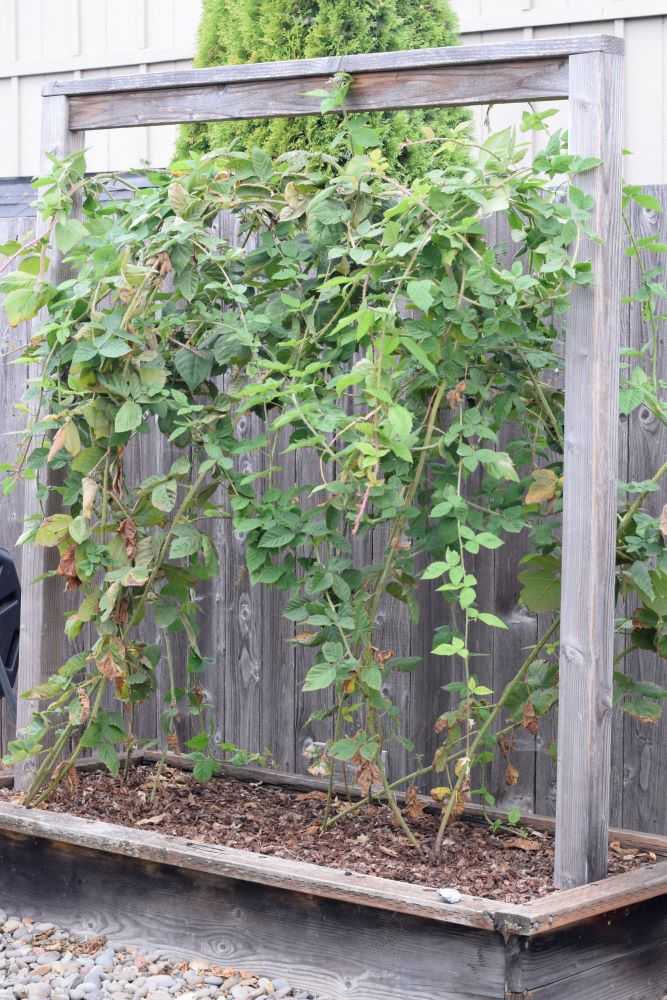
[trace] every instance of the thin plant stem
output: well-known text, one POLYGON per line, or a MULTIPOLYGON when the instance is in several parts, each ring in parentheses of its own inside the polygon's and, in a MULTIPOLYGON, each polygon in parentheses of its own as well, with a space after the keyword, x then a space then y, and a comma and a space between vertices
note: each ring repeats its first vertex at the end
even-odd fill
MULTIPOLYGON (((529 668, 547 644, 560 625, 560 618, 558 615, 544 635, 534 647, 524 661, 512 680, 507 684, 500 698, 479 729, 470 748, 470 760, 474 758, 477 750, 500 713, 517 685, 522 682, 529 668)), ((433 850, 433 858, 437 859, 440 855, 445 834, 464 781, 468 774, 468 768, 462 768, 455 785, 451 792, 446 806, 443 811, 433 850)))

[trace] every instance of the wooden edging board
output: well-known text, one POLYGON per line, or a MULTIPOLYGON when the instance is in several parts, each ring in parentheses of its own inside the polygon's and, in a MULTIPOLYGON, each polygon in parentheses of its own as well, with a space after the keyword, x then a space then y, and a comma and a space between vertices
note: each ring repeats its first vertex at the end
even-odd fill
MULTIPOLYGON (((195 842, 184 838, 7 803, 0 803, 0 838, 3 833, 49 840, 82 848, 268 886, 432 920, 528 938, 579 923, 593 917, 667 894, 667 860, 659 860, 636 870, 578 888, 561 891, 527 904, 516 905, 465 895, 458 904, 444 904, 436 889, 330 868, 306 862, 267 856, 239 849, 195 842)), ((227 774, 245 780, 302 788, 322 787, 323 783, 310 778, 253 768, 224 767, 227 774)), ((667 856, 667 838, 617 831, 611 833, 624 843, 667 856)), ((186 765, 184 758, 169 754, 168 762, 179 767, 186 765)), ((540 816, 537 824, 546 829, 554 828, 551 820, 540 816)), ((83 768, 100 766, 95 762, 83 762, 83 768)), ((144 754, 139 759, 154 759, 158 754, 144 754)))

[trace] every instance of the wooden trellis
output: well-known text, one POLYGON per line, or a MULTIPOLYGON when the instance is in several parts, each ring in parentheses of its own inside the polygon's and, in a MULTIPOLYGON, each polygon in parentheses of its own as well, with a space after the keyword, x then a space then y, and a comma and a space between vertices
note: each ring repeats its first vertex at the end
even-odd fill
MULTIPOLYGON (((344 111, 369 111, 569 99, 571 152, 601 159, 602 165, 582 175, 579 184, 594 200, 593 228, 602 241, 587 241, 581 252, 592 260, 594 284, 573 289, 566 334, 565 440, 556 860, 556 884, 567 888, 605 877, 607 869, 613 657, 619 346, 620 342, 621 170, 623 94, 623 42, 615 37, 595 36, 493 45, 417 50, 51 83, 44 91, 42 152, 63 157, 83 147, 86 130, 158 124, 320 114, 319 100, 304 92, 327 86, 333 75, 344 72, 353 76, 344 111)), ((63 599, 52 579, 35 588, 29 582, 46 570, 44 550, 33 548, 24 554, 20 685, 26 691, 58 666, 63 599)), ((30 706, 24 701, 19 711, 19 727, 29 722, 30 706)), ((51 265, 55 279, 61 264, 55 254, 51 265)))

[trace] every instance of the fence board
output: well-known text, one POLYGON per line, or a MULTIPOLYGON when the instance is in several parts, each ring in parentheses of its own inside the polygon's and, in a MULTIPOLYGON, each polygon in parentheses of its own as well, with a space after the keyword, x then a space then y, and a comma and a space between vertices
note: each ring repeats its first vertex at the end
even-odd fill
MULTIPOLYGON (((210 529, 220 557, 220 575, 201 589, 202 651, 214 661, 196 680, 206 690, 216 722, 216 735, 253 750, 272 749, 277 765, 288 770, 304 771, 303 747, 308 739, 323 741, 332 733, 330 721, 306 724, 312 710, 330 704, 328 692, 303 693, 300 686, 313 657, 312 650, 287 643, 294 628, 279 615, 283 598, 266 588, 250 586, 244 562, 243 543, 226 520, 213 523, 210 529)), ((390 599, 383 605, 384 625, 379 634, 380 647, 424 657, 424 663, 414 675, 403 674, 390 687, 405 716, 403 732, 415 741, 417 751, 429 762, 435 747, 433 721, 449 702, 442 688, 461 668, 448 659, 431 655, 433 629, 449 620, 450 610, 432 584, 421 584, 421 621, 411 628, 402 605, 390 599)), ((667 720, 659 726, 640 725, 616 715, 614 722, 612 812, 616 824, 667 834, 667 720)), ((480 583, 480 599, 510 624, 510 631, 474 635, 471 669, 484 683, 492 681, 496 690, 513 674, 526 646, 548 627, 548 619, 537 621, 519 607, 516 564, 524 550, 521 537, 511 536, 501 550, 476 557, 473 570, 480 583)), ((555 717, 542 724, 536 745, 522 735, 512 759, 521 772, 518 785, 506 787, 502 760, 485 778, 501 803, 552 815, 555 804, 555 767, 545 750, 555 737, 555 717)), ((0 355, 0 404, 3 421, 0 436, 0 462, 11 461, 23 418, 13 407, 24 391, 25 368, 12 365, 11 351, 27 340, 27 329, 4 330, 3 349, 0 355)), ((652 474, 667 449, 667 438, 641 411, 622 423, 620 477, 638 481, 652 474)), ((146 475, 170 464, 173 455, 156 452, 154 436, 145 434, 126 454, 127 478, 146 475)), ((21 551, 14 549, 23 517, 23 489, 19 489, 5 505, 0 524, 0 540, 20 561, 21 551)), ((285 455, 283 479, 292 475, 300 482, 318 483, 321 470, 311 454, 285 455)), ((632 675, 665 684, 665 664, 648 654, 634 655, 627 666, 632 675)), ((158 738, 161 707, 155 698, 137 711, 136 732, 141 739, 158 738)), ((667 241, 667 222, 635 207, 632 224, 639 233, 667 241)), ((636 346, 647 337, 636 306, 625 308, 624 342, 636 346)), ((0 218, 0 242, 30 230, 34 221, 21 210, 21 218, 0 218)), ((355 544, 356 559, 379 558, 385 542, 380 533, 355 544)), ((392 774, 399 774, 415 757, 396 747, 389 762, 392 774)), ((3 749, 12 733, 3 710, 0 714, 0 733, 3 749)), ((624 274, 623 292, 636 285, 635 268, 628 263, 624 274)), ((667 501, 667 485, 650 499, 655 512, 667 501)), ((198 726, 194 719, 178 725, 182 741, 198 726)), ((232 240, 236 231, 227 217, 216 224, 232 240)), ((660 199, 667 213, 667 186, 648 189, 660 199)), ((184 680, 184 660, 177 645, 177 678, 184 680)), ((493 229, 501 250, 506 240, 502 224, 493 229)), ((258 432, 251 419, 240 430, 250 438, 258 432)), ((667 377, 667 358, 663 350, 659 360, 663 377, 667 377)), ((258 467, 267 458, 256 452, 251 465, 258 467)), ((160 698, 165 692, 165 682, 160 683, 160 698)), ((145 639, 156 638, 149 629, 145 639)))

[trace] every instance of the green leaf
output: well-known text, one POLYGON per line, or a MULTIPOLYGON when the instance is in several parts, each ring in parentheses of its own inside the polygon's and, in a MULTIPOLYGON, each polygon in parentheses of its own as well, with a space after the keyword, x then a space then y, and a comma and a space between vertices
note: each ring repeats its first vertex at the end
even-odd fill
POLYGON ((362 668, 360 672, 360 678, 363 683, 374 690, 381 690, 382 684, 382 672, 378 666, 373 663, 362 668))
POLYGON ((72 218, 56 224, 55 229, 55 238, 56 244, 61 253, 66 254, 88 235, 88 231, 84 225, 77 219, 72 218))
POLYGON ((90 527, 89 523, 83 515, 79 515, 69 524, 69 534, 75 543, 80 544, 86 540, 90 534, 90 527))
POLYGON ((178 486, 175 480, 168 480, 165 482, 161 483, 154 487, 151 493, 151 502, 154 507, 159 510, 168 513, 172 511, 176 503, 178 486))
POLYGON ((560 560, 550 555, 532 557, 528 563, 527 568, 517 575, 522 585, 519 597, 522 604, 531 611, 538 613, 557 611, 560 606, 560 560))
POLYGON ((183 348, 174 355, 174 365, 178 373, 191 391, 197 389, 202 382, 209 378, 212 370, 213 359, 210 353, 202 354, 183 348))
POLYGON ((14 327, 23 322, 29 321, 35 317, 41 305, 39 296, 30 288, 17 289, 6 294, 2 303, 10 326, 14 327))
POLYGON ((358 750, 358 744, 357 740, 349 738, 343 738, 331 744, 329 751, 330 755, 338 760, 349 761, 354 757, 358 750))
POLYGON ((435 301, 433 295, 433 282, 427 279, 425 280, 412 280, 407 283, 407 293, 409 298, 418 308, 424 312, 428 311, 435 301))
POLYGON ((495 549, 503 545, 503 541, 491 532, 482 532, 475 536, 475 541, 481 546, 488 549, 495 549))
POLYGON ((433 375, 437 375, 437 371, 434 365, 422 347, 415 341, 407 336, 401 339, 402 344, 421 366, 433 375))
POLYGON ((174 559, 184 558, 194 554, 199 550, 201 543, 202 535, 197 529, 190 525, 184 525, 174 528, 174 536, 169 551, 169 558, 174 559))
POLYGON ((427 566, 421 576, 421 580, 432 580, 442 576, 450 569, 448 563, 436 561, 427 566))
POLYGON ((366 125, 355 116, 349 119, 348 131, 349 130, 354 152, 362 152, 366 149, 381 146, 382 144, 379 134, 376 130, 366 125))
POLYGON ((500 618, 493 614, 486 612, 478 612, 477 616, 477 620, 488 626, 503 629, 508 629, 508 625, 500 618))
POLYGON ((116 433, 125 433, 130 432, 141 426, 143 419, 143 410, 139 404, 131 400, 126 400, 122 405, 116 414, 115 418, 114 427, 116 433))
POLYGON ((67 534, 72 520, 71 516, 67 514, 55 514, 45 519, 38 529, 35 536, 35 540, 37 544, 47 547, 51 547, 56 545, 63 541, 67 534))
POLYGON ((327 663, 318 663, 311 667, 306 676, 303 685, 303 691, 313 691, 320 690, 329 686, 335 681, 336 675, 336 671, 335 667, 327 663))

